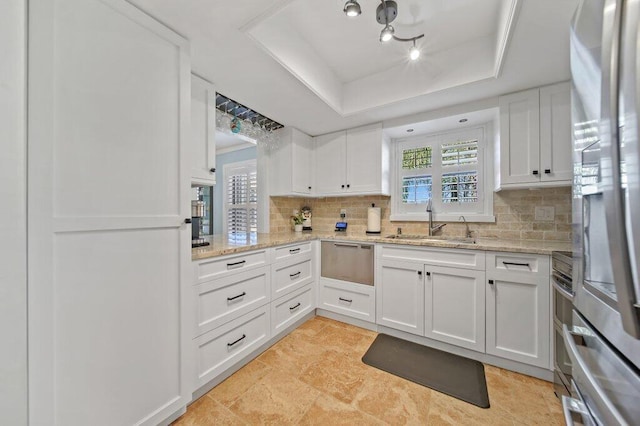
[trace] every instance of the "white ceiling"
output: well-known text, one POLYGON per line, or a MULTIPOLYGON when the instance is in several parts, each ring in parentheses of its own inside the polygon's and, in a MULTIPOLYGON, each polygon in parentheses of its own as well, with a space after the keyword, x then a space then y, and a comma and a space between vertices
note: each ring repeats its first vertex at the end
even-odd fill
POLYGON ((579 0, 397 0, 400 15, 394 24, 399 37, 425 31, 426 37, 420 42, 423 54, 417 64, 405 62, 407 45, 395 42, 383 46, 377 41, 381 26, 374 21, 377 0, 359 0, 364 13, 354 21, 342 14, 343 0, 237 0, 230 2, 203 0, 128 0, 188 38, 192 46, 192 62, 194 71, 213 82, 220 92, 283 124, 296 127, 312 136, 378 121, 397 121, 401 117, 486 98, 527 88, 569 79, 568 46, 569 22, 579 0), (289 62, 297 67, 295 71, 281 58, 276 58, 257 34, 269 26, 270 21, 283 24, 283 31, 274 35, 282 38, 281 46, 293 45, 289 62), (505 30, 505 14, 514 1, 518 4, 515 25, 512 29, 499 76, 495 78, 495 70, 487 71, 500 55, 500 38, 505 30), (298 55, 300 45, 312 47, 307 55, 298 55), (460 64, 454 70, 447 66, 452 63, 460 64))

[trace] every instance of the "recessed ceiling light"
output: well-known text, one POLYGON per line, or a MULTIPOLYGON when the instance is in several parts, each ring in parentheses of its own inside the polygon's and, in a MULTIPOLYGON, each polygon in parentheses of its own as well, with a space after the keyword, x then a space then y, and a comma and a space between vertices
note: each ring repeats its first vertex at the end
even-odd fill
POLYGON ((468 119, 464 118, 463 118, 459 120, 459 123, 464 123, 468 121, 468 119))
POLYGON ((414 131, 414 129, 412 128, 410 128, 405 131, 409 133, 410 133, 414 131))
POLYGON ((345 4, 343 12, 349 17, 356 17, 360 15, 361 13, 361 8, 359 4, 356 0, 348 0, 345 4))

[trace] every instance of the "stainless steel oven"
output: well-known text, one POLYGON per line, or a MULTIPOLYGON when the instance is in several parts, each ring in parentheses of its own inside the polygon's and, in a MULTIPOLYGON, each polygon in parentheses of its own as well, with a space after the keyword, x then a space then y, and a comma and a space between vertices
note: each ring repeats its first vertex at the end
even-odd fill
POLYGON ((563 324, 572 325, 573 298, 573 290, 572 253, 568 252, 553 252, 552 258, 553 313, 554 335, 554 386, 556 394, 559 398, 563 395, 570 395, 571 377, 571 362, 568 354, 565 348, 563 336, 563 324))

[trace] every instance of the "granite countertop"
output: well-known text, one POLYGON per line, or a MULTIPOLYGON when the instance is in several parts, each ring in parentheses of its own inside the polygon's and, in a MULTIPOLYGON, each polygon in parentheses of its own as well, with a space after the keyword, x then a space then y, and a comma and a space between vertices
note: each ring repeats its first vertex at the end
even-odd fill
POLYGON ((416 239, 399 239, 385 238, 386 234, 373 236, 354 232, 314 232, 263 233, 254 234, 249 238, 240 238, 227 235, 218 235, 205 237, 205 241, 211 242, 209 246, 200 247, 192 249, 192 260, 198 260, 252 250, 299 242, 326 239, 342 240, 429 247, 434 247, 521 253, 549 255, 554 251, 571 251, 572 247, 570 242, 560 242, 529 240, 511 240, 484 238, 475 239, 476 244, 471 244, 458 241, 416 239))

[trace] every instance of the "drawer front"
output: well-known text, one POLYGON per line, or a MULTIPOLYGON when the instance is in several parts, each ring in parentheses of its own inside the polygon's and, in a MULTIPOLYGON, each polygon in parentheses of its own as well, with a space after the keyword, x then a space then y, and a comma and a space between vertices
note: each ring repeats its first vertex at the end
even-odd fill
POLYGON ((260 250, 205 260, 197 262, 195 266, 195 271, 196 283, 200 283, 225 276, 240 272, 240 271, 250 269, 268 264, 268 252, 265 250, 260 250))
POLYGON ((273 258, 274 262, 282 261, 288 259, 307 254, 310 254, 312 250, 312 241, 305 242, 291 245, 276 247, 273 252, 274 253, 273 258))
POLYGON ((383 245, 380 249, 380 254, 383 259, 406 261, 417 261, 436 266, 456 267, 470 269, 483 270, 485 267, 485 253, 480 250, 453 249, 435 248, 431 247, 427 248, 410 246, 394 245, 383 245))
POLYGON ((375 322, 375 287, 324 279, 321 278, 318 308, 338 313, 371 322, 375 322))
POLYGON ((196 295, 197 317, 195 336, 198 336, 269 302, 270 298, 270 271, 268 267, 264 267, 250 271, 247 271, 201 284, 194 287, 196 295))
POLYGON ((268 340, 270 336, 270 314, 268 306, 264 306, 247 314, 195 339, 197 370, 197 388, 205 384, 250 353, 268 340))
POLYGON ((296 259, 300 261, 292 264, 289 262, 282 264, 276 264, 271 266, 273 279, 272 292, 272 300, 280 297, 294 290, 299 289, 313 280, 312 271, 312 262, 310 253, 296 259))
POLYGON ((518 253, 488 252, 486 260, 487 265, 486 269, 488 277, 498 277, 502 276, 519 277, 524 278, 529 277, 534 278, 539 275, 543 275, 549 278, 550 270, 550 261, 549 256, 543 255, 522 254, 518 253))
POLYGON ((308 285, 281 298, 271 304, 271 321, 272 335, 276 334, 301 317, 312 311, 315 307, 314 288, 312 284, 308 285))

